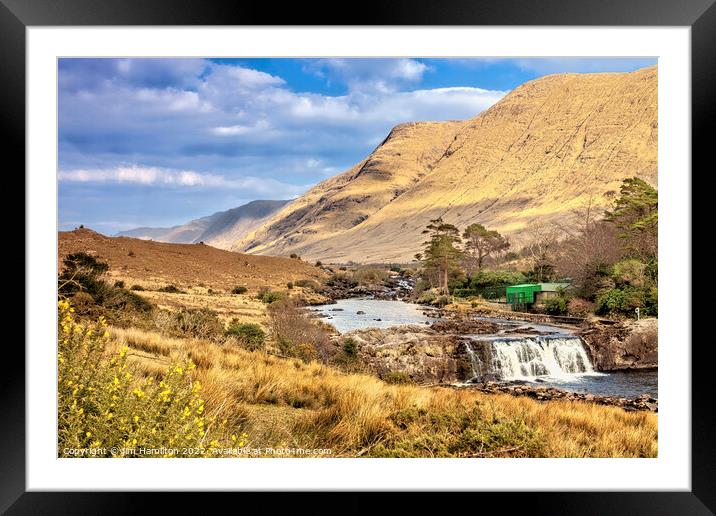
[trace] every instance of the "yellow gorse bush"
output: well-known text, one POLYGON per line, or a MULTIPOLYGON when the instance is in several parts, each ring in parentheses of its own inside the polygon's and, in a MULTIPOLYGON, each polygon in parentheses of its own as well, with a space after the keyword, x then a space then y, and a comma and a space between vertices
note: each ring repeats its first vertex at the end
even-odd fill
POLYGON ((206 417, 204 400, 200 396, 201 384, 192 378, 195 365, 190 361, 171 365, 159 381, 133 374, 127 363, 127 346, 123 347, 113 357, 105 352, 110 335, 104 317, 91 324, 80 324, 67 301, 59 301, 58 320, 58 455, 62 457, 82 455, 110 457, 147 456, 209 456, 218 454, 224 443, 226 447, 245 446, 245 436, 239 443, 235 435, 225 437, 224 422, 206 417))

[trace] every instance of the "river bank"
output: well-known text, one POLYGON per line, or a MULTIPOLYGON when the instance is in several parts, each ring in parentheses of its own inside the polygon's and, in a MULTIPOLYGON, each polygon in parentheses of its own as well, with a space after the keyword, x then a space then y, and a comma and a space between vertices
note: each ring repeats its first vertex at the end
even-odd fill
POLYGON ((562 400, 591 402, 602 405, 618 406, 628 411, 645 411, 658 412, 658 399, 648 394, 643 394, 633 397, 611 396, 601 396, 590 393, 580 393, 553 387, 538 387, 524 384, 520 385, 508 385, 495 382, 488 382, 469 386, 461 386, 457 388, 470 388, 487 393, 505 393, 517 396, 525 396, 540 401, 562 400))
MULTIPOLYGON (((356 342, 360 361, 380 378, 392 378, 399 375, 412 382, 424 385, 443 385, 530 397, 542 402, 554 399, 572 399, 622 407, 629 410, 657 410, 657 371, 646 367, 647 361, 621 361, 625 370, 640 369, 643 375, 622 374, 618 369, 601 370, 601 359, 611 356, 609 364, 616 364, 615 356, 606 352, 610 341, 629 334, 623 324, 610 325, 611 331, 602 330, 598 332, 590 325, 555 325, 522 320, 518 318, 486 317, 483 313, 458 313, 402 302, 360 298, 353 298, 309 309, 338 329, 337 342, 351 339, 356 342), (591 331, 589 345, 581 337, 582 331, 591 331), (602 334, 610 340, 599 340, 602 334), (628 367, 636 363, 643 367, 628 367)), ((634 346, 622 346, 626 353, 633 351, 634 346)), ((646 328, 655 323, 641 323, 640 328, 646 328)))

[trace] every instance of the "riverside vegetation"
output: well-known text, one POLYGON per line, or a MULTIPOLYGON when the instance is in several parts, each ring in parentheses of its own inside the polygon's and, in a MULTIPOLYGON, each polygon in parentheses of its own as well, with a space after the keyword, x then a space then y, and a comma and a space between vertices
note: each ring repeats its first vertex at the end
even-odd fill
POLYGON ((510 241, 497 232, 478 224, 469 225, 461 235, 457 227, 440 219, 433 220, 424 231, 428 236, 423 252, 415 256, 421 266, 414 296, 418 302, 445 305, 452 297, 468 299, 491 299, 504 297, 505 286, 522 283, 564 281, 570 286, 557 292, 557 296, 547 300, 543 309, 547 314, 583 316, 593 313, 603 316, 620 317, 633 317, 636 308, 645 316, 658 316, 658 195, 657 190, 637 177, 624 180, 610 210, 602 215, 589 204, 575 211, 570 221, 536 227, 532 243, 515 252, 510 250, 510 241))
POLYGON ((124 284, 108 281, 108 265, 87 253, 67 254, 60 278, 58 380, 58 444, 61 457, 66 449, 89 447, 100 450, 97 456, 132 456, 133 448, 177 448, 166 456, 238 456, 228 449, 297 448, 309 450, 305 456, 326 456, 310 450, 331 449, 331 456, 364 457, 654 457, 657 452, 657 415, 574 401, 539 402, 532 399, 439 387, 422 387, 396 374, 382 380, 365 372, 359 361, 356 343, 342 340, 327 325, 304 317, 298 296, 301 287, 274 289, 282 295, 273 298, 258 290, 233 295, 252 305, 260 316, 229 318, 209 306, 223 296, 206 293, 203 307, 159 306, 150 299, 185 299, 187 294, 126 289, 124 284))

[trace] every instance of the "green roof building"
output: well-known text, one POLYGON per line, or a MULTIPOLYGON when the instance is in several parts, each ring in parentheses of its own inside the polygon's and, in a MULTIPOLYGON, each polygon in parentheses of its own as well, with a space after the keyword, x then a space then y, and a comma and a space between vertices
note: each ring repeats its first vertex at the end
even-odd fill
POLYGON ((540 304, 550 297, 557 297, 562 290, 569 287, 570 283, 552 283, 536 283, 520 284, 506 287, 506 299, 507 303, 513 305, 513 309, 517 305, 540 304))
POLYGON ((531 283, 527 284, 520 284, 506 287, 506 300, 508 304, 516 305, 531 304, 535 302, 535 294, 541 291, 541 285, 537 283, 531 283))

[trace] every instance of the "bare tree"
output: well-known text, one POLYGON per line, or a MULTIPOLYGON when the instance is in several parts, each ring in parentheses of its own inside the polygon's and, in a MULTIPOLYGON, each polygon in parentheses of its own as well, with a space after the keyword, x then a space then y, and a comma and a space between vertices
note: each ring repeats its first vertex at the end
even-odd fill
POLYGON ((544 223, 531 226, 527 233, 528 234, 529 244, 524 248, 523 252, 527 258, 531 266, 536 281, 541 282, 551 279, 554 270, 558 247, 561 234, 560 228, 556 225, 551 223, 544 223))
POLYGON ((562 236, 556 259, 557 268, 562 275, 572 278, 574 285, 582 297, 589 298, 594 296, 597 285, 600 268, 606 268, 618 261, 622 253, 622 245, 619 239, 614 225, 601 219, 602 211, 596 208, 591 197, 585 207, 573 211, 572 217, 567 221, 559 225, 562 236))

